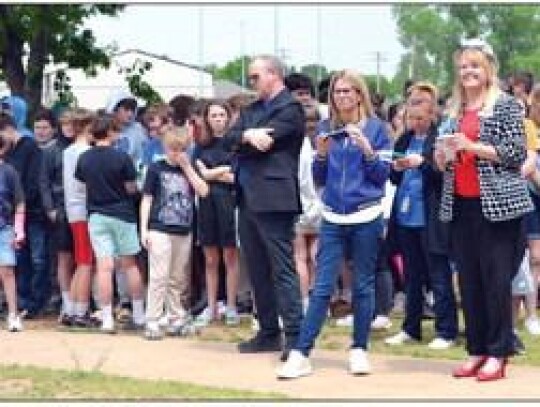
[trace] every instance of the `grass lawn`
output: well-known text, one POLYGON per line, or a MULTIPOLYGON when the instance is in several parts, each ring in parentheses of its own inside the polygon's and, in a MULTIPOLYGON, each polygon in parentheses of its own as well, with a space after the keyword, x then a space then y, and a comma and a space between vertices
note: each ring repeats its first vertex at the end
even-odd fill
MULTIPOLYGON (((446 350, 431 350, 426 346, 434 336, 433 320, 423 320, 423 339, 421 343, 407 344, 395 347, 388 346, 384 342, 385 338, 400 331, 403 316, 392 315, 393 326, 387 331, 371 331, 370 352, 381 354, 389 354, 425 358, 461 360, 467 356, 464 348, 465 340, 464 336, 459 336, 458 345, 446 350)), ((234 342, 238 342, 253 335, 250 326, 250 320, 243 320, 240 327, 227 327, 220 323, 213 324, 203 330, 198 338, 202 340, 234 342)), ((350 345, 351 328, 339 327, 334 326, 335 320, 329 319, 316 343, 316 348, 335 350, 346 350, 350 345)), ((518 328, 519 335, 526 348, 526 354, 514 357, 512 363, 523 365, 540 366, 540 338, 531 336, 520 324, 518 328)), ((463 329, 463 324, 460 320, 460 328, 463 329)))
POLYGON ((10 399, 22 400, 27 399, 110 399, 123 400, 127 399, 150 400, 178 400, 191 399, 196 400, 275 399, 285 399, 284 395, 273 393, 263 393, 203 386, 173 381, 157 380, 144 380, 103 374, 98 372, 90 372, 59 370, 32 367, 10 366, 0 366, 0 396, 3 400, 10 399))

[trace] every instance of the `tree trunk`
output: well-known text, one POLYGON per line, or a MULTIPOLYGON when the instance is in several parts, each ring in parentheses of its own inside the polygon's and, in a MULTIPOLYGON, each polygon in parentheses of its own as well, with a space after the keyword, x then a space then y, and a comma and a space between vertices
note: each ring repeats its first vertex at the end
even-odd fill
MULTIPOLYGON (((29 107, 29 119, 31 119, 42 104, 43 80, 44 68, 48 58, 49 46, 49 41, 50 31, 47 24, 41 24, 31 39, 30 46, 30 51, 27 68, 26 79, 24 87, 24 95, 29 107)), ((46 5, 39 5, 39 11, 44 18, 50 11, 50 6, 46 5)))
POLYGON ((5 79, 10 89, 12 94, 24 96, 25 73, 22 60, 24 41, 13 28, 11 23, 10 6, 4 5, 0 5, 0 45, 1 67, 4 73, 5 79))

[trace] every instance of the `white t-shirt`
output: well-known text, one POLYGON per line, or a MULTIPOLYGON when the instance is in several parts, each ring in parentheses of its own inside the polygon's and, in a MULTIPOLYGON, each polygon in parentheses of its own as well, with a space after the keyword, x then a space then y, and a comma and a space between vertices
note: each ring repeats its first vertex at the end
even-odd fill
POLYGON ((63 179, 65 203, 66 212, 69 223, 81 221, 86 221, 88 217, 87 204, 87 197, 86 186, 75 178, 75 171, 80 155, 91 148, 89 145, 75 142, 63 151, 63 179))

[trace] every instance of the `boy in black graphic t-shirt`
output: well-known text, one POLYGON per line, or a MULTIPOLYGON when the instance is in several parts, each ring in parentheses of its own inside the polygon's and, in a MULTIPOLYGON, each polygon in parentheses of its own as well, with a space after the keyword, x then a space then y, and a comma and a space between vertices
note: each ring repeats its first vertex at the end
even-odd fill
POLYGON ((149 257, 149 274, 146 317, 146 339, 160 339, 162 335, 158 321, 163 314, 165 303, 170 320, 168 328, 169 334, 180 334, 188 321, 188 314, 181 301, 189 296, 190 276, 191 234, 193 218, 194 194, 205 197, 208 193, 208 185, 196 173, 190 163, 189 157, 185 151, 188 144, 187 130, 183 128, 176 128, 169 131, 164 135, 163 142, 166 158, 150 165, 147 172, 143 190, 140 214, 141 238, 142 244, 147 248, 149 257))

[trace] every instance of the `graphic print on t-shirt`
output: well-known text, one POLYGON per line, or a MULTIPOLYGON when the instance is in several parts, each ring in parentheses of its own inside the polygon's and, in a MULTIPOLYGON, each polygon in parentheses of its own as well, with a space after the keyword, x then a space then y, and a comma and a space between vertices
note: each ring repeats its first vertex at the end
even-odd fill
POLYGON ((165 225, 174 226, 187 226, 191 225, 193 214, 192 200, 190 197, 190 186, 185 178, 181 175, 177 173, 165 172, 160 173, 161 191, 161 196, 158 217, 159 221, 165 225))

